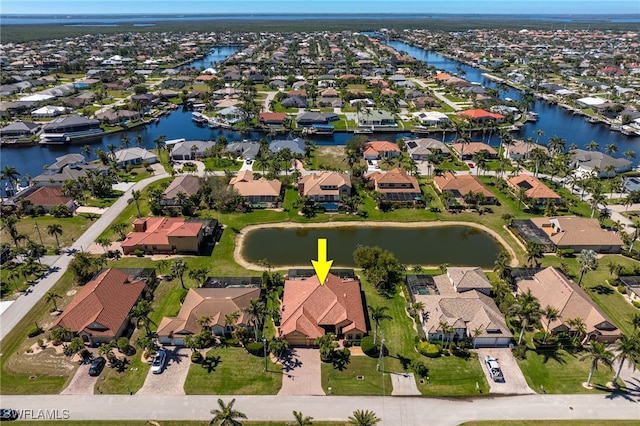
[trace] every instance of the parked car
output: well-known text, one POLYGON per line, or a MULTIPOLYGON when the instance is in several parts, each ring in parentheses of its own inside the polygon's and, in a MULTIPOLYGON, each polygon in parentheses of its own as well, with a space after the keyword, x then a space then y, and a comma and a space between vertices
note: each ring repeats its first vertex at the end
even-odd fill
POLYGON ((253 161, 250 159, 246 159, 246 161, 245 161, 247 165, 251 165, 253 161))
POLYGON ((97 376, 100 374, 106 363, 106 359, 103 357, 99 357, 95 359, 94 359, 91 364, 89 370, 89 375, 92 376, 97 376))
POLYGON ((153 360, 151 370, 153 374, 160 374, 163 372, 165 364, 166 358, 166 352, 163 350, 159 350, 153 360))
POLYGON ((17 420, 19 417, 19 413, 17 410, 11 409, 0 409, 0 421, 10 421, 17 420))
POLYGON ((499 366, 498 362, 493 356, 487 355, 485 359, 485 363, 490 374, 492 378, 495 382, 500 382, 504 381, 503 374, 499 366))
POLYGON ((470 169, 471 169, 475 168, 475 164, 470 162, 468 163, 467 164, 470 169))

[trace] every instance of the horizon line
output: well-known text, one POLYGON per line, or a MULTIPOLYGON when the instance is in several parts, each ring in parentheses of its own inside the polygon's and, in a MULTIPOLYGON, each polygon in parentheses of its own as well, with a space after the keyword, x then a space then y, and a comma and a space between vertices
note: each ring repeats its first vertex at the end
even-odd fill
MULTIPOLYGON (((352 16, 357 15, 367 16, 378 15, 392 16, 405 15, 413 15, 417 16, 430 15, 437 16, 450 15, 490 16, 497 15, 540 16, 561 16, 568 17, 591 16, 640 16, 640 13, 626 13, 622 12, 614 13, 591 13, 587 12, 581 13, 564 13, 560 12, 552 13, 536 13, 534 14, 522 12, 506 12, 502 13, 498 12, 486 13, 459 12, 438 12, 434 13, 428 12, 402 12, 394 13, 376 12, 366 13, 354 12, 348 14, 352 16)), ((78 17, 91 16, 163 16, 176 15, 176 12, 156 13, 143 13, 139 12, 121 13, 66 13, 62 12, 56 13, 0 13, 0 16, 58 16, 62 15, 78 17)), ((345 13, 310 12, 298 13, 283 12, 263 13, 251 13, 233 12, 225 13, 207 12, 205 13, 180 13, 176 17, 185 16, 206 16, 210 15, 223 16, 275 16, 282 15, 286 16, 303 15, 314 15, 341 16, 345 13)))

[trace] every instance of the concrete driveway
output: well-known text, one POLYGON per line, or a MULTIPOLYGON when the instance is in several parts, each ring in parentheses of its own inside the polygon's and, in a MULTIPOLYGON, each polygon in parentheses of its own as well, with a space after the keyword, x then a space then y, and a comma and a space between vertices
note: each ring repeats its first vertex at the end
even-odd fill
MULTIPOLYGON (((94 394, 94 387, 100 376, 90 376, 88 372, 92 359, 90 360, 84 361, 77 370, 68 386, 60 393, 64 395, 90 395, 94 394)), ((107 363, 101 373, 102 376, 104 369, 109 368, 107 363)))
POLYGON ((150 369, 146 378, 143 386, 135 395, 185 395, 184 389, 184 385, 189 369, 191 363, 190 358, 190 349, 186 348, 168 347, 164 347, 167 354, 167 362, 164 371, 160 374, 153 374, 150 369))
POLYGON ((514 356, 509 348, 482 348, 475 351, 478 353, 478 358, 489 384, 491 394, 533 394, 535 393, 528 385, 520 369, 514 356), (486 355, 492 355, 498 362, 503 373, 504 378, 504 382, 495 382, 491 377, 485 362, 486 355))
POLYGON ((283 374, 282 387, 277 395, 325 395, 321 385, 321 362, 318 348, 293 348, 288 351, 288 355, 283 364, 283 374))
POLYGON ((393 388, 391 395, 396 396, 422 395, 421 394, 417 387, 414 374, 412 373, 391 373, 392 384, 393 388))

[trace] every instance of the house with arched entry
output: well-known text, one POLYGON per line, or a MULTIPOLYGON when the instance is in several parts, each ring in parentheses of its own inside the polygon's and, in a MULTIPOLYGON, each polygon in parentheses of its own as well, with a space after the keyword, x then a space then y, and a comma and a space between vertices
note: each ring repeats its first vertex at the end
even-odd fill
POLYGON ((143 280, 135 278, 119 269, 110 268, 101 272, 85 285, 57 319, 51 328, 62 327, 68 328, 73 334, 82 338, 84 342, 93 345, 109 342, 122 336, 129 324, 129 313, 140 299, 147 284, 143 280))

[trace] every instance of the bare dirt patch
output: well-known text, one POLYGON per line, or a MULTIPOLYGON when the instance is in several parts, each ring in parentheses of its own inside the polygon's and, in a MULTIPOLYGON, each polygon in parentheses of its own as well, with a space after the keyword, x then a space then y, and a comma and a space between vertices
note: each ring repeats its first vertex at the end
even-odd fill
POLYGON ((347 170, 348 166, 346 162, 346 158, 345 154, 344 147, 340 146, 317 146, 315 155, 318 163, 332 168, 336 168, 340 169, 347 170))

